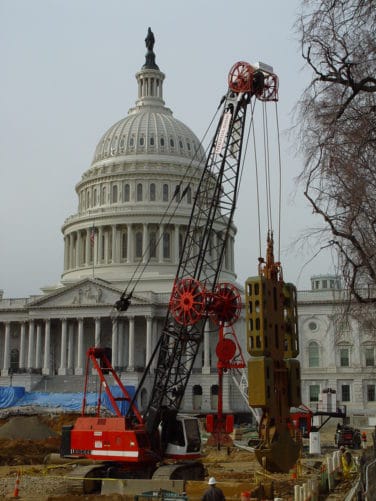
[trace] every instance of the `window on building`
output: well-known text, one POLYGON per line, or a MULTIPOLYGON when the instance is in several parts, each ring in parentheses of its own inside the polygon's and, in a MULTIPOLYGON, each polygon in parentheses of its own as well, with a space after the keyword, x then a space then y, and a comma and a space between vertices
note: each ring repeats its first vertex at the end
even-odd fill
POLYGON ((96 206, 97 202, 97 192, 96 187, 93 191, 93 206, 96 206))
POLYGON ((142 201, 143 197, 143 187, 141 183, 138 183, 137 186, 137 193, 136 200, 138 201, 142 201))
POLYGON ((104 187, 106 186, 102 187, 102 204, 106 204, 106 187, 104 187))
POLYGON ((320 385, 313 384, 315 385, 309 385, 309 401, 312 402, 318 402, 319 400, 320 389, 320 385))
POLYGON ((156 199, 156 187, 155 183, 151 183, 149 189, 149 195, 150 201, 155 201, 156 199))
POLYGON ((349 348, 340 348, 340 366, 343 367, 349 367, 350 363, 349 356, 349 348))
POLYGON ((127 259, 127 241, 128 241, 127 237, 127 233, 126 231, 122 233, 122 248, 121 253, 122 259, 127 259))
POLYGON ((10 372, 12 373, 17 372, 17 371, 19 368, 19 351, 17 348, 13 348, 10 353, 10 372))
POLYGON ((150 145, 153 146, 154 146, 155 143, 154 138, 152 135, 150 138, 150 145))
POLYGON ((141 146, 145 145, 144 144, 144 138, 142 135, 139 140, 140 147, 141 146))
POLYGON ((309 367, 313 368, 315 367, 319 367, 319 361, 320 363, 319 356, 319 346, 317 342, 313 341, 311 341, 308 346, 308 363, 309 367))
POLYGON ((341 398, 343 402, 349 402, 350 400, 350 385, 346 384, 343 384, 341 387, 341 398))
POLYGON ((193 410, 200 410, 202 405, 202 396, 203 392, 202 391, 202 387, 199 385, 194 385, 192 390, 193 394, 193 410))
POLYGON ((376 400, 375 386, 374 384, 371 384, 367 385, 367 401, 370 402, 375 402, 376 400))
POLYGON ((129 184, 125 184, 124 187, 124 202, 129 202, 130 200, 130 186, 129 184))
POLYGON ((135 236, 135 257, 137 258, 141 258, 143 253, 142 242, 143 238, 142 231, 136 231, 135 236))
POLYGON ((218 397, 219 389, 218 385, 212 385, 210 391, 210 399, 211 409, 217 409, 218 405, 218 397))
POLYGON ((368 367, 372 367, 375 365, 374 348, 366 348, 365 351, 365 365, 368 367))
POLYGON ((149 248, 150 258, 156 258, 157 256, 157 235, 155 231, 151 230, 149 233, 149 248))
POLYGON ((171 137, 170 141, 170 145, 173 149, 174 147, 174 141, 171 137))
POLYGON ((160 144, 163 148, 165 144, 165 141, 163 137, 161 137, 160 140, 160 144))
POLYGON ((171 241, 170 234, 169 232, 165 232, 163 235, 163 258, 166 259, 170 259, 171 257, 171 247, 170 243, 171 241))
POLYGON ((168 184, 163 184, 162 195, 162 197, 163 201, 167 202, 169 198, 169 189, 168 184))
POLYGON ((118 199, 118 189, 117 185, 114 185, 112 188, 112 201, 113 203, 117 203, 118 199))

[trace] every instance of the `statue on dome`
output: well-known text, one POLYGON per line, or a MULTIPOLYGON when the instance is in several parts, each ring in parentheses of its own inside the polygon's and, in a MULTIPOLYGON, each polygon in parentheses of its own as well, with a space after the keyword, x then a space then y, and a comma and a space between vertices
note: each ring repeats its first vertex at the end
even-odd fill
POLYGON ((148 50, 152 52, 154 46, 155 40, 153 32, 152 32, 150 27, 149 26, 147 36, 145 39, 145 43, 148 50))
POLYGON ((147 50, 147 52, 145 56, 145 63, 143 67, 143 68, 150 69, 154 69, 159 70, 159 67, 156 65, 155 60, 155 55, 153 51, 154 46, 155 42, 155 38, 153 33, 150 27, 148 29, 147 35, 145 39, 145 43, 147 50))

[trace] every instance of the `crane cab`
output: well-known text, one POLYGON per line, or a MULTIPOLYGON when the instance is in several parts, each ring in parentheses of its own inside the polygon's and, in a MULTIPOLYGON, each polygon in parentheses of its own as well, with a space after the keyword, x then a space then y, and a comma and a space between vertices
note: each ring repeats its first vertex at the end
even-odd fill
POLYGON ((173 420, 169 420, 167 424, 162 426, 162 443, 166 444, 165 447, 165 456, 172 459, 196 459, 201 457, 201 440, 199 426, 197 418, 191 416, 179 414, 173 420))

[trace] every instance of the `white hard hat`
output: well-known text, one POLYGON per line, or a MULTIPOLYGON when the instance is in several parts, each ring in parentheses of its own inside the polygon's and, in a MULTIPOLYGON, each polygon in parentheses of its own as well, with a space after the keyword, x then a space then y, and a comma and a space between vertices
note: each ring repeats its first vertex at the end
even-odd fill
POLYGON ((208 483, 210 485, 214 485, 216 484, 216 480, 215 477, 210 477, 208 483))

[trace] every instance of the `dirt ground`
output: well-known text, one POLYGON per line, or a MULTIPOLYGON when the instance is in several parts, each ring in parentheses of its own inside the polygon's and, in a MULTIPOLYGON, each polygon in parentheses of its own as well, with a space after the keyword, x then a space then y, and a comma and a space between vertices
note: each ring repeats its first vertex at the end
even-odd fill
MULTIPOLYGON (((79 490, 71 478, 73 465, 45 465, 44 460, 46 455, 59 450, 61 429, 64 424, 71 424, 76 420, 77 414, 60 414, 62 415, 19 416, 0 421, 0 499, 12 499, 18 487, 19 499, 45 501, 49 500, 54 501, 75 499, 102 500, 132 499, 134 498, 117 495, 105 496, 79 495, 79 490), (19 479, 18 485, 16 484, 17 474, 19 479)), ((310 476, 318 474, 321 464, 320 457, 310 457, 307 453, 303 454, 300 471, 296 480, 291 474, 271 474, 263 470, 251 451, 235 447, 230 449, 204 449, 203 461, 206 467, 208 477, 214 476, 226 495, 226 499, 240 500, 241 493, 245 491, 259 493, 258 499, 268 499, 281 498, 285 501, 292 501, 295 482, 304 483, 310 476), (261 496, 261 488, 265 493, 261 496)), ((334 427, 325 426, 321 434, 322 454, 335 450, 333 442, 334 427)), ((187 482, 186 490, 189 500, 200 499, 206 487, 206 482, 187 482)), ((308 441, 303 449, 307 452, 308 441)))

